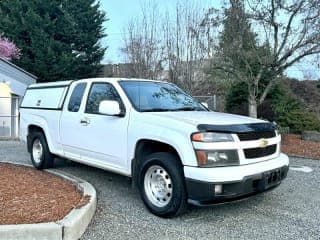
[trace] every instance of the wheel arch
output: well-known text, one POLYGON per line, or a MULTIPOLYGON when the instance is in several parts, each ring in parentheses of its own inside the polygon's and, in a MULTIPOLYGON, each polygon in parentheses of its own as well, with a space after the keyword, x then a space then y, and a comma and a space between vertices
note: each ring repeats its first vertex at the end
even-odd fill
POLYGON ((136 179, 137 168, 138 168, 145 158, 147 156, 153 153, 158 152, 167 152, 171 153, 176 156, 181 166, 183 166, 182 162, 181 157, 175 147, 167 143, 155 140, 149 139, 140 139, 136 144, 135 146, 134 157, 132 160, 131 165, 131 175, 133 179, 136 179))
POLYGON ((43 133, 44 136, 48 144, 49 150, 50 148, 47 138, 44 128, 43 128, 38 125, 34 124, 30 124, 27 129, 28 130, 27 133, 27 147, 29 154, 31 151, 32 146, 31 137, 33 132, 39 132, 43 133))

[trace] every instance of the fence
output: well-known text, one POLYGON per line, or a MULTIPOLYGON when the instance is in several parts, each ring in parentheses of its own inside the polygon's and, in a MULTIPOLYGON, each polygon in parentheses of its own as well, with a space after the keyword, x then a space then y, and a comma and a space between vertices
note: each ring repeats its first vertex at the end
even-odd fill
POLYGON ((18 97, 0 97, 0 138, 17 138, 19 135, 19 115, 18 110, 19 102, 20 98, 18 97))

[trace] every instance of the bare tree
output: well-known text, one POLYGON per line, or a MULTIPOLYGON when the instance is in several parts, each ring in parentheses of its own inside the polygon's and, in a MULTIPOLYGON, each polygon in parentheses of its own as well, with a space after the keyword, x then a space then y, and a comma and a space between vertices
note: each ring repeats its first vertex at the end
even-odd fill
POLYGON ((205 12, 195 1, 178 1, 174 12, 167 11, 160 14, 156 5, 152 4, 144 6, 141 16, 133 19, 128 25, 126 30, 127 34, 124 38, 124 47, 122 50, 126 57, 127 62, 131 64, 135 76, 149 78, 168 78, 168 80, 177 84, 188 91, 192 91, 204 78, 203 66, 207 63, 209 58, 212 57, 212 43, 213 39, 210 31, 213 27, 209 24, 204 24, 205 12), (165 71, 168 73, 166 77, 165 71))
MULTIPOLYGON (((250 10, 249 15, 253 23, 261 29, 263 29, 263 33, 261 39, 265 39, 265 43, 270 47, 272 55, 261 67, 262 68, 268 69, 276 74, 276 76, 282 75, 284 71, 296 63, 308 56, 318 54, 320 53, 320 5, 318 0, 293 0, 289 1, 279 0, 272 0, 267 3, 255 0, 247 2, 250 10)), ((259 99, 257 99, 258 104, 262 103, 269 92, 276 82, 277 78, 275 76, 264 89, 259 99)), ((256 75, 256 82, 260 82, 260 76, 256 75)))
POLYGON ((205 11, 198 5, 194 2, 178 2, 173 17, 167 11, 166 18, 171 20, 165 22, 163 27, 166 55, 166 59, 169 75, 169 80, 192 92, 193 90, 204 78, 203 66, 207 63, 209 58, 212 57, 212 40, 210 32, 211 25, 203 23, 204 19, 205 11))
POLYGON ((133 78, 134 77, 148 78, 153 79, 158 78, 163 68, 162 64, 163 60, 163 49, 159 35, 160 35, 159 20, 160 19, 156 5, 150 5, 146 6, 143 6, 141 11, 142 15, 131 20, 128 25, 124 32, 128 33, 124 36, 124 47, 120 50, 125 54, 127 63, 130 63, 133 78))
MULTIPOLYGON (((255 36, 248 38, 243 35, 238 37, 235 32, 233 41, 223 47, 232 51, 231 58, 217 61, 224 64, 216 64, 214 67, 218 70, 247 83, 249 95, 249 115, 252 117, 257 117, 257 106, 263 102, 270 91, 287 69, 308 56, 315 55, 320 53, 320 16, 319 18, 320 6, 318 0, 290 0, 292 1, 278 0, 263 1, 259 0, 230 0, 231 8, 236 8, 241 6, 246 10, 245 15, 237 17, 242 17, 249 23, 242 26, 244 34, 250 32, 255 33, 255 36), (240 69, 235 62, 242 63, 240 69), (242 47, 247 44, 247 48, 242 47), (249 39, 253 39, 252 43, 249 39), (246 30, 247 27, 251 28, 246 30)), ((236 21, 234 25, 240 25, 236 21)))

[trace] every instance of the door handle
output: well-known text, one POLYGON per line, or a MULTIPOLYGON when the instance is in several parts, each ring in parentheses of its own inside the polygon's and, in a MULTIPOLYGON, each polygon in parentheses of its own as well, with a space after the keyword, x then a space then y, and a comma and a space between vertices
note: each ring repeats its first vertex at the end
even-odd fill
POLYGON ((90 124, 90 120, 86 118, 87 119, 81 119, 80 122, 82 125, 86 125, 90 124))

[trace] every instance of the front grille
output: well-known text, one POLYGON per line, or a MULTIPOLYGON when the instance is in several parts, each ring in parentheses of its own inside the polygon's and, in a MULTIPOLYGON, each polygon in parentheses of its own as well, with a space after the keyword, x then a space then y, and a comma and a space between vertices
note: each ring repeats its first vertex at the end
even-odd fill
POLYGON ((274 154, 276 151, 277 145, 275 144, 273 145, 271 145, 264 148, 256 148, 244 149, 244 153, 246 158, 249 159, 255 158, 259 158, 274 154))
POLYGON ((264 131, 260 132, 251 132, 239 133, 237 134, 240 140, 240 141, 244 141, 257 140, 263 138, 272 138, 276 136, 275 131, 264 131))

